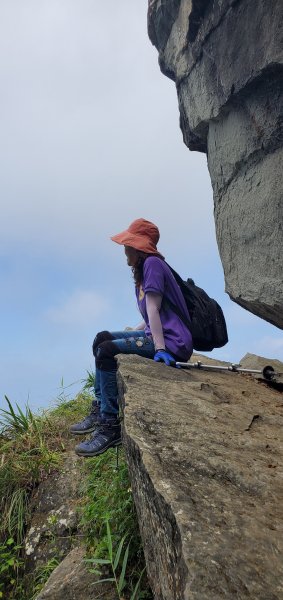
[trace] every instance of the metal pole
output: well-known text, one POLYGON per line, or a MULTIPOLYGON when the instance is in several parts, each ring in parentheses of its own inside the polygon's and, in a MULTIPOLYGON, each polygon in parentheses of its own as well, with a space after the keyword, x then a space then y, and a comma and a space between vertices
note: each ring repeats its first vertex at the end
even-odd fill
POLYGON ((254 369, 249 369, 241 368, 241 366, 237 364, 232 364, 227 366, 219 365, 211 365, 203 364, 200 360, 194 363, 190 362, 185 363, 183 362, 176 362, 176 366, 186 369, 190 369, 192 368, 209 370, 218 371, 229 371, 241 373, 250 373, 262 375, 266 380, 272 380, 276 376, 280 374, 275 372, 272 366, 266 365, 262 370, 254 369))
POLYGON ((116 465, 115 470, 119 470, 119 446, 116 446, 116 465))

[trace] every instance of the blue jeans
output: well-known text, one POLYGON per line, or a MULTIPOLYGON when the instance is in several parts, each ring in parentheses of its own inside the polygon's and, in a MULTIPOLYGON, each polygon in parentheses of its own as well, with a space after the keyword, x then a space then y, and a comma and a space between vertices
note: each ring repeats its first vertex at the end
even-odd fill
MULTIPOLYGON (((98 368, 96 363, 95 384, 95 392, 96 400, 100 405, 100 413, 103 420, 108 420, 116 419, 119 411, 118 400, 118 391, 116 373, 117 375, 117 368, 98 368)), ((146 358, 153 359, 155 352, 153 341, 151 337, 146 336, 143 330, 131 331, 108 332, 111 336, 111 350, 113 358, 117 354, 135 354, 146 358)))

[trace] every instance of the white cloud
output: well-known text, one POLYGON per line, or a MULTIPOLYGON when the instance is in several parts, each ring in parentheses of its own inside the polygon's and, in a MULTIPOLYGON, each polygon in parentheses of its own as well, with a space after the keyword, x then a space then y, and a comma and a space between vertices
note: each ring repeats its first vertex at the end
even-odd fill
POLYGON ((0 225, 1 242, 8 248, 24 245, 28 249, 36 247, 39 254, 67 256, 83 256, 99 247, 106 253, 110 235, 140 216, 156 221, 160 228, 165 250, 176 230, 176 243, 186 241, 186 249, 198 241, 201 228, 201 247, 211 247, 214 232, 212 195, 205 155, 190 152, 184 145, 178 123, 178 102, 174 84, 160 73, 157 53, 146 36, 146 3, 137 3, 127 0, 94 3, 90 0, 48 0, 19 2, 8 0, 0 5, 0 73, 2 85, 0 124, 1 128, 0 153, 1 171, 0 184, 3 203, 0 225))
POLYGON ((77 290, 59 306, 48 309, 45 314, 48 320, 57 324, 79 326, 90 325, 100 317, 109 307, 109 303, 105 298, 94 291, 90 290, 77 290))
POLYGON ((160 250, 183 277, 190 276, 223 306, 231 341, 214 355, 233 362, 248 352, 283 355, 278 330, 230 302, 224 294, 223 275, 215 239, 212 192, 205 155, 189 151, 184 145, 179 125, 178 102, 174 83, 161 74, 158 64, 158 55, 148 39, 146 19, 147 3, 130 0, 109 0, 103 3, 90 0, 3 0, 0 4, 0 77, 2 85, 0 118, 1 208, 0 230, 1 244, 1 314, 5 315, 5 332, 1 331, 3 354, 1 381, 3 391, 24 397, 27 390, 52 390, 62 376, 70 381, 88 365, 91 332, 105 328, 114 329, 138 323, 131 281, 122 248, 111 242, 109 237, 125 228, 134 218, 143 217, 156 223, 161 230, 160 250), (20 378, 14 378, 16 348, 20 378), (75 328, 76 346, 71 342, 75 328), (40 322, 45 306, 50 307, 40 322), (68 297, 65 290, 74 290, 68 297), (100 295, 101 289, 109 301, 100 295))

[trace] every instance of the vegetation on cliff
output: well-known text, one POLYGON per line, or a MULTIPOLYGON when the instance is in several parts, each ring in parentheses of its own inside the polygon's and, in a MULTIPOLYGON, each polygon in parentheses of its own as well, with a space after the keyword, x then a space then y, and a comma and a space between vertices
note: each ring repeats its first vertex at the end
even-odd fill
MULTIPOLYGON (((52 571, 62 559, 60 553, 56 552, 56 538, 54 538, 54 555, 48 558, 45 565, 40 564, 33 573, 26 577, 26 559, 25 536, 31 520, 31 501, 41 483, 50 478, 51 485, 53 476, 63 467, 65 455, 74 444, 68 433, 69 425, 80 418, 87 412, 92 396, 89 388, 93 380, 90 374, 83 390, 75 399, 69 400, 62 392, 55 408, 38 415, 33 414, 27 406, 23 412, 18 405, 14 406, 6 397, 7 408, 0 412, 0 505, 1 512, 0 535, 0 598, 7 600, 31 600, 36 597, 52 571)), ((150 598, 151 596, 141 575, 144 570, 144 559, 127 468, 121 449, 118 469, 116 463, 116 455, 114 450, 110 450, 101 457, 79 461, 82 472, 82 483, 79 497, 76 501, 76 509, 79 514, 79 538, 84 541, 87 563, 94 573, 94 579, 112 579, 114 587, 123 598, 150 598)))

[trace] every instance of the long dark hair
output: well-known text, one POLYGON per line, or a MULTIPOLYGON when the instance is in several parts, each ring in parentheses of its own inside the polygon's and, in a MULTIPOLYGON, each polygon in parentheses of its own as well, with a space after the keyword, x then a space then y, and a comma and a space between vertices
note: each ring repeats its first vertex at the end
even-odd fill
POLYGON ((141 285, 143 278, 143 266, 146 259, 149 255, 149 254, 140 251, 139 253, 139 257, 137 262, 136 265, 131 267, 132 272, 135 285, 138 287, 141 285))
MULTIPOLYGON (((133 274, 133 278, 136 286, 138 287, 142 284, 143 278, 143 268, 145 260, 150 256, 156 256, 156 254, 152 254, 146 253, 139 251, 139 257, 137 262, 136 265, 131 268, 133 274)), ((161 256, 158 257, 161 258, 161 256)))

